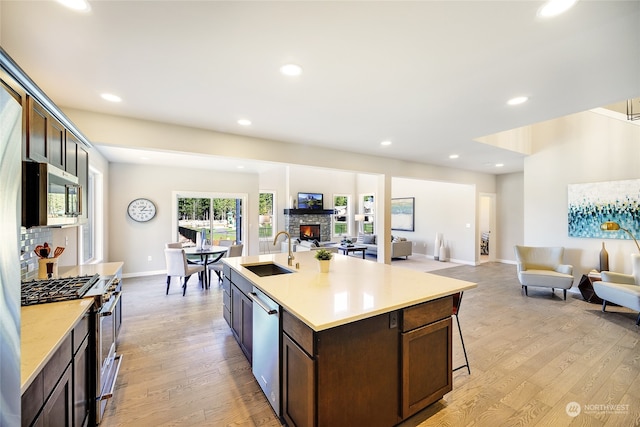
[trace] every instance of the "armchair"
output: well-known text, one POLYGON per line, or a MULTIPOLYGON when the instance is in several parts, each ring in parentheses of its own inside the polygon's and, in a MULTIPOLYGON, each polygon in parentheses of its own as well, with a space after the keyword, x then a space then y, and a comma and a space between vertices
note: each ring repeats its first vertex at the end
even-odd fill
POLYGON ((551 288, 553 293, 556 288, 563 289, 563 299, 566 300, 566 290, 572 287, 574 278, 572 274, 574 268, 570 265, 562 264, 562 260, 564 251, 564 247, 539 247, 519 246, 515 245, 515 251, 517 262, 517 272, 519 281, 527 296, 528 296, 527 286, 544 287, 551 288))
MULTIPOLYGON (((602 281, 594 282, 593 287, 596 295, 603 300, 602 312, 605 312, 607 302, 609 302, 632 309, 636 311, 640 311, 640 254, 632 254, 632 274, 629 275, 607 271, 602 271, 601 274, 602 281)), ((635 324, 640 326, 640 313, 635 324)))

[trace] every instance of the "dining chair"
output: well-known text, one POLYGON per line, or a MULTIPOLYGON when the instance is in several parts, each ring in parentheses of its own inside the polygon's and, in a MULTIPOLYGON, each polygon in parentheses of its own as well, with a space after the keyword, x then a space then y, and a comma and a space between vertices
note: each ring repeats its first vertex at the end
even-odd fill
POLYGON ((455 371, 466 367, 470 375, 470 368, 467 355, 465 346, 459 321, 458 316, 460 308, 463 292, 458 292, 460 293, 453 294, 453 309, 452 314, 456 320, 459 332, 466 364, 460 366, 452 370, 455 371))
MULTIPOLYGON (((211 283, 211 271, 213 270, 217 274, 219 282, 222 281, 222 276, 223 264, 220 260, 214 263, 209 263, 208 268, 209 283, 211 283)), ((243 244, 239 244, 237 245, 231 245, 224 256, 221 258, 228 257, 236 257, 242 255, 243 248, 243 244)))
POLYGON ((186 293, 186 285, 191 275, 195 273, 200 273, 204 274, 204 266, 202 265, 188 264, 184 249, 178 248, 165 248, 165 254, 167 269, 167 282, 166 295, 168 295, 171 279, 172 276, 184 277, 183 292, 183 297, 186 293))
POLYGON ((233 245, 234 243, 234 241, 229 239, 222 239, 220 240, 219 241, 218 246, 227 247, 229 247, 233 245))

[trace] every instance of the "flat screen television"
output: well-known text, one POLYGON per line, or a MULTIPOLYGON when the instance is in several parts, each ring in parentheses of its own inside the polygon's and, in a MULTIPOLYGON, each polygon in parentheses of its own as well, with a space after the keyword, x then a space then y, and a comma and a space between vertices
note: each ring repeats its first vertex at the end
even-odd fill
POLYGON ((298 192, 298 209, 323 210, 323 194, 319 193, 312 193, 298 192))

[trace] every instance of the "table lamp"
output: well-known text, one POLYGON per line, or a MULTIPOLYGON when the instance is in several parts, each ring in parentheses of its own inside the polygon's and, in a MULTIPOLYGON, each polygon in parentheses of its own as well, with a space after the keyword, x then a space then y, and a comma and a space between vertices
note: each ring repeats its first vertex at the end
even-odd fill
POLYGON ((637 247, 639 252, 640 252, 640 246, 634 235, 628 230, 620 226, 617 222, 612 221, 609 221, 602 223, 600 227, 602 231, 616 231, 621 230, 625 232, 632 238, 635 243, 637 247))

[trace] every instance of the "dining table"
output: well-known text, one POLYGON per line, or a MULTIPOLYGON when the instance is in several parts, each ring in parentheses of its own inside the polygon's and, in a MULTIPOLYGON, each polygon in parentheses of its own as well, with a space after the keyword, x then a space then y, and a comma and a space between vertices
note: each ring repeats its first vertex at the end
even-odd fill
POLYGON ((229 247, 219 246, 211 245, 213 246, 195 247, 185 247, 184 250, 187 256, 199 255, 202 263, 204 266, 203 278, 202 280, 205 286, 205 288, 209 288, 208 278, 207 271, 208 265, 218 262, 225 255, 229 249, 229 247))

